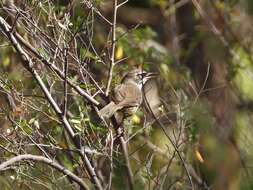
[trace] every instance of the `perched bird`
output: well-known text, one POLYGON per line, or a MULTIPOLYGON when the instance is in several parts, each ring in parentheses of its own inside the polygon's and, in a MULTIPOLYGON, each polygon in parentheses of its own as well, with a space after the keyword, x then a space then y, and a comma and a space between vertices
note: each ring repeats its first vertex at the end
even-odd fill
POLYGON ((114 88, 111 98, 113 100, 98 112, 101 117, 109 118, 118 111, 121 110, 124 112, 124 116, 128 116, 134 114, 142 103, 143 99, 142 89, 144 85, 149 79, 153 78, 157 75, 156 73, 152 73, 146 72, 140 69, 134 69, 125 75, 122 80, 120 84, 114 88))

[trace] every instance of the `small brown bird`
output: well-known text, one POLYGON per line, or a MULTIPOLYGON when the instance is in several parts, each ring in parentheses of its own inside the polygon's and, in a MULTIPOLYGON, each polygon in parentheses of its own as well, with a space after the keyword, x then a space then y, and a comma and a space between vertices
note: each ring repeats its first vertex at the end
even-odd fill
POLYGON ((112 101, 99 111, 99 115, 102 117, 109 118, 116 112, 120 110, 124 112, 125 116, 128 116, 134 114, 142 103, 143 99, 142 89, 144 85, 149 79, 153 78, 158 74, 154 73, 149 73, 144 71, 140 69, 135 69, 126 74, 126 75, 122 80, 120 85, 116 86, 113 91, 112 96, 112 101))

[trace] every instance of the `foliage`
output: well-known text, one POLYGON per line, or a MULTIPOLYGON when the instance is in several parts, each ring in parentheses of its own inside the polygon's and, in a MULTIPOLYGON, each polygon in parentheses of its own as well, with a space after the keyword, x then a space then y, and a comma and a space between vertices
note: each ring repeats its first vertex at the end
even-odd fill
POLYGON ((0 2, 0 179, 1 189, 89 189, 193 189, 252 189, 252 149, 252 79, 252 26, 251 22, 252 10, 252 0, 208 1, 160 1, 149 0, 141 1, 131 0, 113 7, 114 0, 76 1, 36 1, 5 0, 0 2), (112 89, 119 84, 126 73, 136 67, 159 73, 157 78, 148 82, 143 89, 143 104, 134 115, 118 122, 122 112, 118 112, 111 118, 101 118, 98 113, 112 98, 112 89), (21 160, 11 160, 21 156, 28 156, 21 160), (8 166, 2 166, 11 161, 8 166))

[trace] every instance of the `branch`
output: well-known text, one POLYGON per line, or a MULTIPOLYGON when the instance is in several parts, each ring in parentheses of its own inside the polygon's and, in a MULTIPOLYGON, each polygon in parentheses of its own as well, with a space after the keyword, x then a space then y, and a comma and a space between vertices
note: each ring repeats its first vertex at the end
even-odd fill
MULTIPOLYGON (((18 41, 21 42, 25 47, 27 49, 33 53, 41 62, 47 66, 53 71, 63 80, 65 80, 65 74, 57 67, 53 64, 51 63, 38 53, 34 47, 26 41, 17 33, 13 31, 12 33, 13 37, 15 37, 17 42, 18 41)), ((99 106, 99 102, 82 89, 82 88, 70 81, 70 79, 67 79, 67 83, 79 94, 85 98, 88 102, 97 106, 98 104, 99 106)), ((9 24, 1 17, 0 18, 0 24, 3 31, 5 31, 5 29, 1 26, 5 25, 3 26, 7 29, 6 30, 10 31, 11 28, 9 24)))
POLYGON ((166 128, 156 116, 152 110, 148 101, 146 95, 145 91, 143 89, 144 100, 146 103, 148 111, 150 112, 152 116, 161 128, 164 133, 173 147, 179 158, 180 159, 185 170, 189 181, 190 183, 191 189, 193 190, 195 189, 193 183, 192 178, 190 174, 189 170, 185 161, 179 150, 177 145, 172 139, 169 135, 166 130, 166 128))
POLYGON ((117 11, 118 7, 117 4, 117 0, 114 0, 113 13, 113 20, 112 29, 111 46, 111 50, 110 61, 110 65, 107 84, 105 95, 106 93, 106 96, 108 96, 110 88, 110 87, 112 80, 113 70, 115 63, 115 55, 116 39, 116 32, 117 16, 117 11))
MULTIPOLYGON (((51 95, 49 91, 41 78, 37 72, 33 67, 33 63, 34 64, 32 60, 28 55, 22 48, 20 44, 18 42, 16 38, 10 30, 9 26, 1 16, 0 19, 0 27, 2 31, 11 42, 14 47, 21 57, 23 66, 29 71, 36 80, 40 87, 46 97, 63 124, 64 127, 68 134, 71 138, 77 148, 80 149, 81 147, 80 140, 79 136, 76 136, 69 122, 65 116, 63 115, 61 110, 51 95)), ((102 187, 100 182, 90 161, 85 153, 80 153, 81 156, 85 165, 86 166, 90 176, 97 189, 102 190, 102 187)), ((63 73, 56 67, 59 72, 61 73, 63 78, 65 77, 63 73)))
POLYGON ((130 162, 128 150, 127 143, 122 133, 124 132, 122 131, 124 127, 120 124, 118 124, 117 120, 114 115, 111 119, 111 121, 113 125, 117 135, 118 136, 120 141, 120 145, 122 149, 124 158, 126 163, 127 173, 128 180, 130 188, 132 190, 134 189, 134 183, 133 174, 130 162))
POLYGON ((105 21, 110 25, 112 25, 112 24, 99 10, 95 7, 94 6, 91 1, 87 0, 84 0, 83 2, 86 6, 88 8, 94 11, 96 12, 94 13, 96 13, 105 21))
MULTIPOLYGON (((11 31, 9 27, 5 21, 1 16, 0 19, 0 28, 1 28, 3 32, 11 42, 14 47, 20 55, 21 57, 23 66, 29 71, 36 80, 41 88, 46 97, 57 114, 60 115, 62 114, 62 111, 54 100, 46 86, 41 78, 37 72, 33 67, 33 63, 34 64, 32 60, 28 55, 23 49, 11 31)), ((61 118, 64 125, 71 137, 74 137, 75 135, 74 131, 73 130, 67 121, 66 118, 61 118)))
MULTIPOLYGON (((235 49, 230 48, 229 43, 225 37, 222 33, 216 26, 213 21, 206 13, 203 9, 202 7, 197 0, 191 0, 196 9, 199 14, 204 20, 208 26, 209 26, 211 30, 218 38, 224 46, 224 47, 228 49, 229 54, 238 61, 239 64, 241 61, 240 55, 234 50, 235 49)), ((250 55, 249 58, 251 57, 250 55)))
MULTIPOLYGON (((125 158, 127 170, 127 176, 129 181, 130 189, 133 190, 134 188, 134 183, 133 174, 130 162, 129 154, 128 150, 127 143, 122 135, 120 138, 120 143, 122 148, 123 154, 125 158)), ((118 131, 117 133, 119 133, 118 131)))
POLYGON ((66 117, 67 111, 68 94, 67 89, 67 82, 68 66, 68 56, 67 58, 68 47, 65 47, 64 50, 64 76, 65 74, 64 83, 64 97, 63 112, 63 116, 66 117))
POLYGON ((61 165, 56 162, 52 160, 42 156, 38 156, 29 154, 25 154, 23 155, 19 155, 12 158, 0 164, 0 171, 4 171, 10 166, 16 163, 17 162, 28 160, 30 160, 44 163, 56 169, 62 173, 66 175, 78 184, 83 188, 87 190, 89 190, 89 188, 87 184, 80 178, 70 171, 61 165))
MULTIPOLYGON (((113 18, 112 29, 111 46, 110 65, 107 83, 105 94, 107 96, 109 95, 110 87, 112 81, 113 73, 114 66, 116 65, 115 58, 116 39, 116 35, 117 15, 117 10, 123 5, 128 2, 128 0, 124 1, 124 2, 118 5, 118 1, 116 0, 114 0, 113 9, 113 18)), ((130 187, 131 190, 135 189, 134 188, 134 184, 133 173, 131 168, 128 150, 126 141, 122 135, 121 128, 121 126, 118 127, 117 121, 113 116, 112 121, 112 122, 116 131, 117 135, 121 137, 119 137, 123 153, 126 163, 127 171, 127 175, 130 187)))

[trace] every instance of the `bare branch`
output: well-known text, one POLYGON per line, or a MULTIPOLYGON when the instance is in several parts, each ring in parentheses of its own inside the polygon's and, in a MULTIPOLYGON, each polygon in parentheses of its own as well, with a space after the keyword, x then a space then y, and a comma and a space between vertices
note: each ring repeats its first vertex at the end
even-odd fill
POLYGON ((130 0, 126 0, 121 3, 117 5, 117 8, 119 8, 128 2, 130 0))
MULTIPOLYGON (((75 134, 69 122, 65 116, 63 115, 61 110, 55 101, 52 97, 49 91, 45 85, 41 78, 33 66, 33 62, 31 58, 28 55, 22 48, 13 34, 13 33, 10 32, 10 28, 2 17, 0 17, 0 27, 2 31, 8 38, 11 42, 14 47, 20 55, 22 60, 23 65, 32 75, 35 78, 49 102, 61 120, 61 123, 62 121, 64 127, 68 133, 74 143, 76 147, 80 149, 81 146, 79 137, 75 134)), ((90 175, 97 189, 102 190, 102 187, 100 182, 91 163, 86 154, 82 153, 81 154, 81 155, 90 175)), ((64 73, 63 76, 64 78, 64 73)))
POLYGON ((110 61, 110 65, 108 77, 107 85, 105 93, 107 97, 108 95, 110 90, 110 86, 112 81, 114 65, 115 65, 115 55, 116 39, 116 32, 117 16, 117 8, 118 10, 117 4, 117 0, 114 0, 113 17, 112 31, 111 44, 111 50, 110 61))
POLYGON ((91 1, 87 0, 84 0, 83 2, 86 6, 88 8, 93 10, 105 21, 110 25, 112 25, 112 24, 99 10, 95 7, 94 6, 91 1))
POLYGON ((52 160, 42 156, 38 156, 29 154, 25 154, 23 155, 19 155, 12 158, 0 164, 0 171, 4 171, 4 170, 17 162, 28 160, 36 161, 37 162, 41 162, 51 166, 52 167, 56 169, 62 173, 66 175, 78 184, 83 188, 87 190, 89 190, 89 188, 87 184, 80 178, 70 171, 63 166, 52 160))
POLYGON ((166 136, 173 147, 179 158, 180 159, 185 170, 191 186, 192 190, 196 189, 194 187, 194 186, 191 175, 190 174, 189 170, 185 161, 182 155, 179 150, 177 145, 172 139, 167 132, 164 126, 159 119, 157 119, 156 115, 155 115, 150 106, 149 102, 147 100, 146 94, 144 90, 143 89, 144 99, 144 100, 146 103, 148 111, 150 112, 152 116, 161 128, 166 136))
MULTIPOLYGON (((19 34, 13 31, 12 35, 19 41, 29 50, 43 63, 53 70, 55 72, 56 72, 61 79, 64 80, 65 77, 63 72, 53 64, 49 62, 37 52, 35 48, 21 37, 19 34)), ((69 85, 73 88, 82 96, 88 101, 92 104, 97 105, 99 105, 99 102, 97 101, 91 96, 83 90, 83 89, 76 85, 68 79, 67 81, 69 85)), ((0 19, 1 25, 4 25, 8 31, 9 31, 11 27, 9 25, 1 16, 0 19)))
POLYGON ((64 75, 65 75, 64 82, 64 101, 63 112, 63 116, 66 117, 67 111, 67 101, 68 99, 67 92, 68 94, 67 89, 67 82, 68 66, 68 60, 67 55, 68 55, 67 51, 68 53, 68 49, 69 48, 65 47, 64 52, 64 75))
POLYGON ((211 18, 208 17, 208 16, 201 6, 197 0, 191 0, 192 2, 199 14, 205 21, 212 31, 218 38, 222 43, 228 50, 231 55, 232 56, 239 62, 241 62, 241 59, 239 54, 233 49, 229 47, 229 43, 226 38, 222 35, 222 32, 218 29, 214 23, 211 18))

